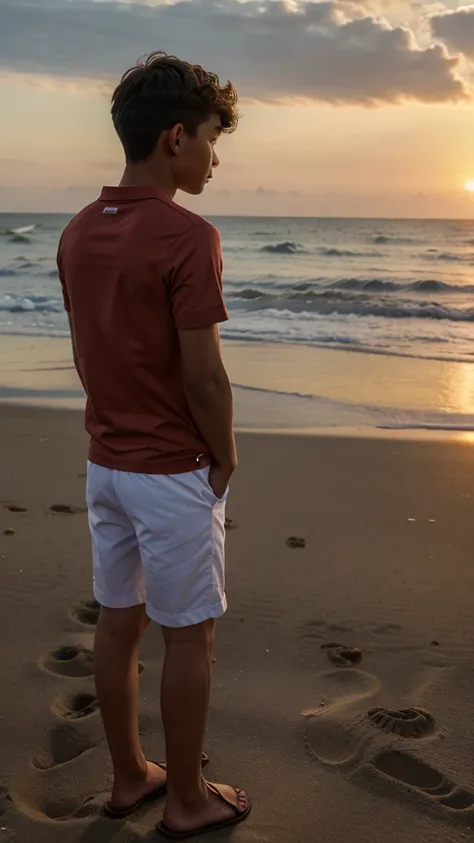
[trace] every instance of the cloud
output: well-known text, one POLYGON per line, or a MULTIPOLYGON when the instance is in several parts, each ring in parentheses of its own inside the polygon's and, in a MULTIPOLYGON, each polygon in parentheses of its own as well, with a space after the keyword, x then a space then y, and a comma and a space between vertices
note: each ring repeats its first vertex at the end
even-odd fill
POLYGON ((410 30, 370 15, 360 3, 314 2, 307 0, 253 0, 244 3, 233 0, 192 0, 154 5, 102 0, 0 0, 0 68, 13 72, 99 79, 110 77, 115 79, 142 54, 155 49, 162 49, 204 64, 236 82, 245 97, 266 100, 300 97, 317 101, 369 105, 406 99, 430 102, 456 101, 466 96, 465 88, 456 75, 457 59, 449 58, 442 44, 419 49, 410 30))
POLYGON ((434 15, 430 17, 431 33, 437 38, 443 41, 451 49, 462 53, 470 59, 474 59, 474 6, 461 7, 456 10, 434 15))

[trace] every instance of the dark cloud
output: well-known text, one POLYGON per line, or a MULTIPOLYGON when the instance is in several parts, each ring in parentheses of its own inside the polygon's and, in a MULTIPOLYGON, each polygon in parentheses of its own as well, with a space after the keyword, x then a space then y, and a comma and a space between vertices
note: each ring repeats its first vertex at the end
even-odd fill
POLYGON ((474 6, 460 8, 455 11, 434 15, 430 18, 431 30, 434 36, 444 41, 447 46, 457 52, 461 52, 469 58, 474 59, 474 6))
POLYGON ((141 55, 154 49, 162 49, 204 64, 236 82, 245 96, 261 100, 301 97, 328 102, 370 104, 408 99, 430 102, 454 101, 467 96, 462 83, 456 76, 456 59, 450 59, 441 45, 419 50, 409 30, 388 24, 371 16, 351 13, 350 5, 335 2, 286 2, 279 0, 241 3, 236 0, 187 0, 174 4, 152 5, 104 0, 0 0, 0 67, 15 72, 92 77, 117 76, 141 55))

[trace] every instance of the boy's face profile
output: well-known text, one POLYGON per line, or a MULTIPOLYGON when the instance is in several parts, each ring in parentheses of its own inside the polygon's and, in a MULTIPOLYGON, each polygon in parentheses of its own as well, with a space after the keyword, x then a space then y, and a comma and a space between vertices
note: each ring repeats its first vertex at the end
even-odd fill
POLYGON ((223 129, 219 116, 214 114, 204 122, 200 124, 194 134, 188 134, 182 124, 178 124, 171 129, 167 138, 168 151, 172 153, 171 164, 178 189, 189 194, 196 195, 201 194, 210 178, 212 178, 213 169, 219 165, 219 160, 216 153, 215 146, 223 129))
POLYGON ((237 108, 238 93, 230 81, 222 86, 217 75, 162 52, 155 52, 124 74, 112 97, 112 121, 124 149, 126 164, 126 178, 129 183, 144 179, 174 194, 179 190, 194 195, 201 194, 219 163, 215 150, 216 143, 222 133, 231 133, 237 128, 239 116, 237 108))

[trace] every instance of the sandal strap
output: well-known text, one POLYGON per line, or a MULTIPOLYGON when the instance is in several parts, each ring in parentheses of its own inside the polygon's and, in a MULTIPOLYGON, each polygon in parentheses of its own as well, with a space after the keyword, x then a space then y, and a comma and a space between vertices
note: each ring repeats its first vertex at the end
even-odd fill
MULTIPOLYGON (((205 782, 209 790, 228 806, 232 808, 235 812, 236 816, 240 816, 243 812, 239 807, 232 802, 213 784, 209 782, 205 782)), ((238 797, 242 791, 238 788, 234 788, 234 791, 238 797)))

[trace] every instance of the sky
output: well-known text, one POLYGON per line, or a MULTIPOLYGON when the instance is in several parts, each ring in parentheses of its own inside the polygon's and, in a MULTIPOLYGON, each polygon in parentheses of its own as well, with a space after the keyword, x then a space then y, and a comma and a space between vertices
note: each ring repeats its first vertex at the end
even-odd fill
POLYGON ((124 71, 145 54, 158 48, 216 71, 224 81, 230 78, 239 89, 241 121, 237 132, 218 141, 221 167, 202 198, 181 198, 186 205, 206 214, 469 218, 474 215, 474 194, 464 187, 474 176, 474 7, 449 0, 424 3, 413 0, 330 0, 321 3, 304 0, 93 0, 0 0, 0 101, 2 108, 2 140, 0 148, 0 211, 73 212, 96 197, 101 185, 119 182, 123 158, 110 121, 110 94, 124 71))

